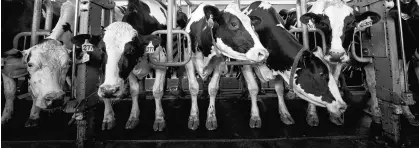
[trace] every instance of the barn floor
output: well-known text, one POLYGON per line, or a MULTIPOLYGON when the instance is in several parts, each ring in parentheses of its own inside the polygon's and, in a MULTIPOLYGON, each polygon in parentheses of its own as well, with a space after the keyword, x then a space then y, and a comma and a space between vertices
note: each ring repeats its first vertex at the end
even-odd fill
MULTIPOLYGON (((232 98, 216 100, 218 129, 209 132, 205 127, 206 113, 208 103, 207 99, 199 100, 200 114, 200 125, 197 131, 188 130, 187 125, 190 107, 190 100, 163 100, 163 106, 167 124, 163 132, 153 132, 154 110, 154 100, 140 100, 140 106, 141 112, 139 125, 133 130, 125 130, 124 128, 130 112, 131 105, 129 101, 123 101, 114 105, 117 123, 113 130, 107 131, 100 130, 103 113, 103 103, 96 109, 96 138, 94 147, 386 147, 369 140, 369 128, 370 118, 363 113, 361 109, 356 106, 351 106, 345 114, 345 124, 341 126, 336 126, 329 121, 327 111, 323 108, 318 108, 320 123, 318 127, 309 127, 305 120, 307 103, 301 100, 286 100, 287 106, 295 121, 294 125, 286 126, 281 122, 278 112, 277 98, 265 98, 258 102, 262 123, 262 129, 253 129, 249 128, 250 108, 250 100, 237 99, 239 93, 232 98)), ((23 127, 31 107, 32 101, 18 100, 15 105, 15 113, 12 120, 1 129, 2 147, 75 147, 76 125, 66 126, 71 116, 70 114, 58 113, 53 114, 42 112, 39 128, 27 128, 23 127)), ((409 140, 419 140, 419 127, 403 126, 409 134, 415 134, 409 140)), ((419 147, 418 141, 405 144, 406 147, 419 147)))

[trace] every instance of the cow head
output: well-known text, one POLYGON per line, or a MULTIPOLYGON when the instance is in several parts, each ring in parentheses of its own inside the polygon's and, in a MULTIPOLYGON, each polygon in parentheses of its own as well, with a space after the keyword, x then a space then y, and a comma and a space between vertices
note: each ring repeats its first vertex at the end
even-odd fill
POLYGON ((349 47, 350 43, 352 40, 352 36, 354 29, 358 24, 360 22, 366 19, 371 19, 374 25, 376 23, 381 19, 380 15, 374 12, 368 11, 361 14, 355 11, 350 7, 343 1, 338 0, 330 1, 320 0, 315 2, 309 12, 300 17, 301 22, 310 26, 313 25, 318 29, 322 30, 325 33, 327 46, 327 53, 324 58, 329 62, 345 62, 349 61, 349 57, 346 51, 349 47))
MULTIPOLYGON (((104 53, 103 55, 102 66, 105 72, 104 82, 100 86, 98 92, 99 97, 113 98, 117 98, 122 96, 125 90, 125 82, 130 74, 134 67, 138 62, 141 57, 145 54, 145 49, 151 41, 154 47, 160 44, 160 37, 152 35, 146 36, 138 34, 136 30, 129 24, 125 22, 114 22, 108 26, 104 29, 103 36, 99 37, 101 39, 95 39, 96 43, 91 43, 94 45, 104 53)), ((83 43, 86 38, 92 38, 89 36, 77 36, 73 38, 73 43, 83 43)))
POLYGON ((264 48, 252 27, 250 18, 241 12, 236 4, 229 4, 222 12, 215 6, 208 4, 200 4, 193 13, 186 28, 186 31, 193 35, 197 36, 204 42, 208 42, 208 44, 202 43, 200 44, 211 48, 213 44, 211 41, 213 40, 222 54, 233 59, 242 60, 248 60, 258 62, 265 60, 269 54, 265 47, 264 48), (210 33, 213 32, 213 39, 211 38, 210 33))
POLYGON ((38 107, 43 109, 48 108, 52 108, 56 106, 61 106, 64 102, 63 98, 65 94, 63 90, 66 74, 70 65, 70 58, 67 49, 57 40, 48 39, 34 46, 29 49, 22 52, 23 56, 23 62, 27 65, 27 69, 30 75, 29 83, 30 91, 35 99, 36 100, 35 105, 38 107))

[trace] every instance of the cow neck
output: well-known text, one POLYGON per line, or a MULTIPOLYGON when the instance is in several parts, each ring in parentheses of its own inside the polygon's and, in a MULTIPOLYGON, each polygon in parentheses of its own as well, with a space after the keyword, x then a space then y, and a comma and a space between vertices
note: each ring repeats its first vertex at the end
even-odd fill
POLYGON ((214 50, 216 53, 217 57, 221 57, 221 55, 219 51, 220 48, 218 47, 215 41, 215 39, 213 33, 213 25, 214 27, 213 15, 210 15, 210 17, 207 22, 207 26, 208 25, 210 29, 210 33, 213 46, 214 46, 214 50))

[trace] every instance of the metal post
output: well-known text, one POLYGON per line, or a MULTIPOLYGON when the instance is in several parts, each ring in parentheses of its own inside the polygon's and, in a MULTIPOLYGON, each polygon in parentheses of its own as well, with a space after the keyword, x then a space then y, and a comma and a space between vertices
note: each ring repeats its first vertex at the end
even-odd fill
POLYGON ((300 20, 301 16, 302 16, 300 2, 301 1, 297 0, 296 5, 296 10, 297 20, 296 18, 297 22, 297 28, 301 28, 302 24, 300 20))
MULTIPOLYGON (((304 47, 308 49, 309 48, 308 33, 308 29, 306 24, 302 24, 303 34, 303 43, 304 47)), ((305 14, 307 12, 306 1, 307 0, 297 0, 297 5, 300 5, 301 11, 300 9, 301 13, 301 14, 305 14)), ((297 18, 298 21, 301 18, 297 18)))
POLYGON ((31 46, 33 46, 37 44, 38 42, 38 36, 36 34, 40 26, 41 8, 42 4, 42 0, 35 0, 34 4, 33 17, 32 23, 31 36, 31 46))
POLYGON ((403 67, 404 74, 405 74, 403 78, 405 83, 403 87, 406 89, 403 91, 408 91, 408 87, 407 72, 405 68, 406 68, 406 63, 404 43, 403 31, 402 24, 401 10, 400 5, 400 0, 396 0, 397 4, 398 21, 399 26, 399 30, 401 49, 402 53, 403 67))
POLYGON ((48 31, 51 31, 52 25, 53 9, 53 8, 51 0, 46 0, 46 16, 45 25, 44 29, 48 31))
POLYGON ((234 0, 234 3, 238 5, 240 10, 240 0, 234 0))
POLYGON ((166 43, 167 59, 169 63, 173 61, 173 32, 172 34, 173 28, 173 8, 174 0, 167 0, 168 4, 167 9, 168 7, 167 24, 167 39, 166 43))
MULTIPOLYGON (((75 88, 76 88, 74 83, 75 77, 75 70, 77 69, 76 66, 76 57, 75 50, 76 46, 77 45, 73 44, 72 61, 73 61, 72 66, 72 72, 71 83, 72 87, 71 92, 71 99, 73 99, 76 97, 74 96, 75 88)), ((77 28, 79 22, 78 18, 79 14, 79 0, 76 0, 75 13, 74 19, 74 23, 73 36, 76 36, 77 34, 78 29, 77 28)))

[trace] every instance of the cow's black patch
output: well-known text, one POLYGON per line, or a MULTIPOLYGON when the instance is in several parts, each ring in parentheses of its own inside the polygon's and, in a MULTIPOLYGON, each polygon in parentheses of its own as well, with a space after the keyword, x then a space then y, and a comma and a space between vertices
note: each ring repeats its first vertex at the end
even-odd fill
POLYGON ((65 32, 70 31, 68 32, 73 33, 72 29, 71 31, 71 26, 67 21, 66 24, 62 26, 63 31, 65 32))

